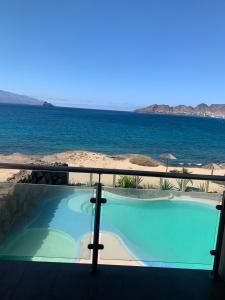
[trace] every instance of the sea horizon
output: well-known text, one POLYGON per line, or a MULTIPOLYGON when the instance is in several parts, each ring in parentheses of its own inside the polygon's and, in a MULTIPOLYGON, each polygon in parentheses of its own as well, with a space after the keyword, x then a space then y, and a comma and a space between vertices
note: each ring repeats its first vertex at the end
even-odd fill
POLYGON ((138 154, 150 156, 155 159, 160 159, 160 155, 165 152, 170 152, 174 154, 177 159, 173 164, 196 165, 200 165, 212 162, 225 162, 225 155, 223 151, 225 144, 223 137, 225 128, 225 120, 218 118, 191 116, 174 115, 152 114, 141 114, 130 111, 121 111, 101 109, 62 107, 45 108, 40 106, 1 104, 0 115, 0 154, 7 155, 15 153, 19 153, 27 155, 46 155, 70 151, 90 151, 103 153, 109 155, 134 154, 138 154))

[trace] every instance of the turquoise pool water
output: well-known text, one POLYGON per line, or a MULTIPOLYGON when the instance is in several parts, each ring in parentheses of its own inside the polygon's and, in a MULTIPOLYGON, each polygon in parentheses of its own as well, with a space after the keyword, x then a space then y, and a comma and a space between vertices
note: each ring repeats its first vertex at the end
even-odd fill
MULTIPOLYGON (((128 260, 135 259, 143 261, 145 265, 181 267, 190 268, 211 269, 213 260, 209 253, 210 249, 214 249, 218 222, 218 212, 214 206, 191 201, 162 200, 150 201, 128 198, 105 192, 104 195, 107 199, 107 203, 103 205, 101 227, 102 232, 113 234, 127 250, 127 256, 120 257, 120 253, 115 251, 109 244, 105 244, 106 252, 102 251, 101 259, 123 259, 128 260)), ((78 258, 90 259, 90 252, 86 249, 91 237, 93 218, 93 208, 89 200, 94 194, 93 190, 70 189, 70 193, 60 198, 55 197, 44 202, 33 216, 15 229, 0 246, 0 255, 2 259, 13 259, 68 262, 75 262, 78 258)))
MULTIPOLYGON (((102 226, 105 231, 114 232, 131 251, 139 259, 150 265, 208 269, 212 268, 213 259, 209 252, 215 245, 219 214, 214 205, 203 204, 197 201, 173 200, 162 200, 148 201, 137 199, 131 199, 114 195, 110 193, 106 193, 107 203, 103 209, 103 219, 102 226)), ((118 255, 112 252, 114 259, 119 259, 118 255)), ((130 259, 128 255, 126 259, 130 259)))
POLYGON ((67 187, 63 196, 62 187, 56 187, 61 197, 53 197, 43 203, 36 212, 15 229, 0 246, 0 258, 4 259, 21 260, 67 262, 75 262, 76 259, 90 259, 90 251, 87 251, 87 245, 90 241, 92 228, 92 205, 89 199, 94 196, 94 190, 81 190, 67 187), (86 243, 82 248, 81 241, 86 237, 86 243))

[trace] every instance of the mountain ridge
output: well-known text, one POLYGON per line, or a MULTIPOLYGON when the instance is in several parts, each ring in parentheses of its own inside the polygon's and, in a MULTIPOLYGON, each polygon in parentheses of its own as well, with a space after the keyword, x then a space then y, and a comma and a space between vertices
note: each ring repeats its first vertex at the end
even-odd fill
POLYGON ((0 104, 15 104, 32 105, 43 105, 44 101, 36 99, 36 98, 31 97, 24 95, 13 93, 8 91, 0 90, 0 104))
POLYGON ((193 106, 183 105, 172 106, 164 104, 159 104, 161 105, 155 104, 151 105, 141 108, 134 110, 134 112, 141 113, 161 114, 178 115, 200 116, 216 117, 221 118, 225 118, 225 104, 214 104, 208 105, 204 103, 200 103, 200 104, 194 107, 193 106))

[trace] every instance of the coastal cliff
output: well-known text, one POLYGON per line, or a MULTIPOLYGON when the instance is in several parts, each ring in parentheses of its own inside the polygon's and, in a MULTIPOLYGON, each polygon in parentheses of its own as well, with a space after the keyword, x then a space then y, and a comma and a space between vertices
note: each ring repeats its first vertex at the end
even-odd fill
POLYGON ((40 100, 35 98, 24 95, 16 94, 11 92, 0 90, 0 104, 7 104, 26 105, 31 105, 47 107, 52 107, 55 106, 51 103, 47 101, 40 100))
POLYGON ((179 115, 186 115, 216 117, 221 118, 225 118, 225 104, 214 104, 208 105, 204 103, 201 103, 195 107, 183 105, 174 106, 164 105, 166 104, 159 105, 155 104, 142 108, 136 109, 135 112, 140 113, 162 114, 179 115))
POLYGON ((0 90, 0 104, 11 104, 34 105, 42 105, 43 103, 43 101, 36 99, 32 97, 27 96, 13 93, 11 92, 0 90))

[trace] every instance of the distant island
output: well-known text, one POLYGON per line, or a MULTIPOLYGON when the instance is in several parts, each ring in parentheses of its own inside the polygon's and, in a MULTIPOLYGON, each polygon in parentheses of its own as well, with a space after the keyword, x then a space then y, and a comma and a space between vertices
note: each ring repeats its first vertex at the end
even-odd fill
POLYGON ((52 104, 46 101, 38 100, 38 99, 23 95, 17 94, 11 92, 0 90, 0 104, 14 104, 21 105, 36 105, 46 107, 54 106, 52 104))
POLYGON ((54 107, 54 105, 53 104, 46 101, 44 101, 42 105, 44 107, 54 107))
POLYGON ((225 118, 225 104, 214 104, 208 105, 204 103, 201 103, 195 107, 183 105, 174 106, 164 105, 166 104, 159 105, 155 104, 147 106, 147 107, 136 109, 135 112, 140 113, 160 114, 177 115, 199 116, 204 116, 218 118, 225 118))

